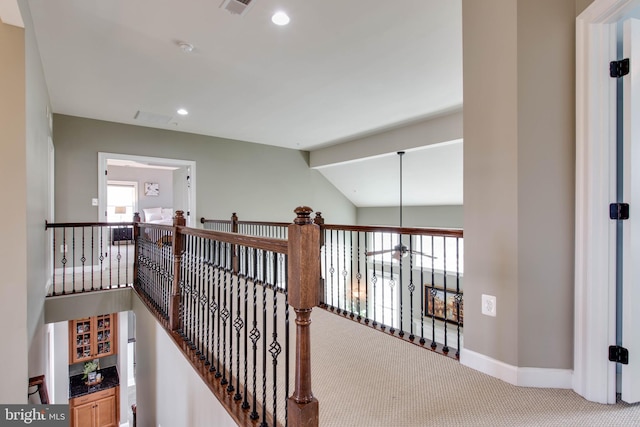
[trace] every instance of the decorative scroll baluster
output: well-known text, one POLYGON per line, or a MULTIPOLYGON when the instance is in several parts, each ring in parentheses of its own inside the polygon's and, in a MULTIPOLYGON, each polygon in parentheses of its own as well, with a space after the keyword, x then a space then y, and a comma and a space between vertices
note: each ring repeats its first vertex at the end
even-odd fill
POLYGON ((266 402, 266 388, 267 380, 266 376, 267 372, 267 342, 266 338, 267 326, 267 297, 266 293, 267 289, 265 285, 268 267, 266 252, 263 256, 263 268, 262 299, 261 304, 263 317, 262 318, 262 327, 263 331, 262 335, 266 336, 262 343, 262 416, 262 420, 261 427, 266 427, 266 411, 267 407, 266 402))
POLYGON ((91 291, 95 290, 94 287, 94 264, 94 250, 95 252, 94 243, 94 229, 92 226, 91 231, 91 267, 92 265, 91 272, 91 291))
MULTIPOLYGON (((272 328, 272 336, 273 340, 269 347, 269 351, 272 357, 273 381, 273 386, 272 390, 273 396, 273 409, 272 414, 275 421, 277 418, 277 362, 278 357, 281 352, 281 346, 278 341, 278 335, 277 331, 278 323, 277 321, 278 317, 277 293, 274 287, 273 292, 272 307, 273 311, 272 328)), ((273 255, 272 265, 274 273, 274 277, 276 276, 275 272, 277 271, 277 256, 273 255)), ((266 427, 265 419, 263 416, 263 425, 266 427)))
POLYGON ((220 284, 221 283, 222 257, 222 242, 216 242, 216 281, 218 309, 218 313, 216 317, 216 328, 218 332, 216 339, 216 372, 215 377, 218 378, 222 377, 222 374, 220 366, 221 359, 220 352, 220 346, 221 336, 224 332, 224 330, 220 324, 222 316, 221 317, 222 305, 222 288, 220 284))
POLYGON ((413 323, 414 315, 414 295, 415 287, 413 279, 413 258, 412 254, 414 245, 413 244, 413 240, 410 235, 409 248, 409 276, 410 274, 408 288, 410 295, 409 294, 410 304, 410 331, 409 340, 413 342, 415 340, 414 327, 414 321, 413 323))
MULTIPOLYGON (((432 312, 435 312, 435 297, 437 293, 435 287, 435 257, 431 257, 431 278, 430 293, 432 312)), ((435 331, 436 326, 435 323, 435 315, 432 315, 431 318, 432 327, 431 336, 431 347, 434 351, 437 347, 435 331)), ((431 237, 431 254, 435 254, 434 245, 434 237, 431 237)))
POLYGON ((252 405, 252 411, 249 417, 253 420, 257 420, 259 417, 257 410, 257 372, 258 360, 257 356, 258 342, 261 336, 258 326, 257 288, 258 268, 258 250, 253 249, 254 269, 253 299, 252 304, 252 319, 253 317, 252 328, 250 335, 252 346, 252 359, 253 363, 252 372, 252 394, 253 398, 252 405))

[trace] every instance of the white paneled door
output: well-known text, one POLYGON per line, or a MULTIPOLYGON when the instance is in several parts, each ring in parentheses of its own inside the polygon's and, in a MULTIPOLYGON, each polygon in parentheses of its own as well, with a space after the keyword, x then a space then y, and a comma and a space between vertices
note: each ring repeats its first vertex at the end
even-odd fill
POLYGON ((622 266, 622 305, 617 309, 622 309, 622 346, 629 351, 629 364, 621 364, 621 397, 623 401, 630 403, 640 402, 640 340, 640 20, 630 18, 624 22, 624 40, 623 44, 624 58, 629 58, 630 68, 629 74, 623 77, 623 189, 624 201, 630 205, 630 214, 628 220, 623 221, 622 266))

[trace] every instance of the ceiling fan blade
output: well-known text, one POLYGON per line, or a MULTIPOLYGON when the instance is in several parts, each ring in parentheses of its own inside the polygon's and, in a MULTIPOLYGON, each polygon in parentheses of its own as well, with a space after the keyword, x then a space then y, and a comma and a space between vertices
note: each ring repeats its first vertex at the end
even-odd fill
POLYGON ((393 249, 388 249, 390 250, 386 250, 374 251, 366 252, 365 256, 377 255, 392 252, 395 250, 393 249))
POLYGON ((436 259, 438 258, 432 255, 417 251, 414 250, 410 250, 411 253, 414 254, 430 258, 436 259))

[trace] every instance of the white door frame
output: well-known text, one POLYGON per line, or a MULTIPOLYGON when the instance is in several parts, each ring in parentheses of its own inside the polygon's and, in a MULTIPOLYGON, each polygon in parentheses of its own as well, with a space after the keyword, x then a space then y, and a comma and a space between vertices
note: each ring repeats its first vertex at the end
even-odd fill
POLYGON ((616 200, 616 81, 608 76, 608 62, 617 59, 616 34, 617 22, 640 5, 640 0, 596 0, 576 19, 576 198, 574 355, 573 389, 588 400, 603 403, 616 403, 616 364, 608 361, 607 346, 616 344, 615 321, 616 317, 615 222, 609 219, 608 205, 616 200))
POLYGON ((148 162, 161 165, 172 166, 185 166, 190 167, 191 175, 191 184, 188 189, 190 206, 186 207, 190 210, 190 215, 187 219, 187 225, 193 227, 198 227, 194 218, 197 218, 196 209, 196 161, 173 159, 144 156, 98 152, 98 215, 99 213, 98 221, 102 222, 106 221, 105 212, 107 199, 107 184, 108 178, 104 172, 107 168, 107 159, 131 160, 143 163, 148 162))

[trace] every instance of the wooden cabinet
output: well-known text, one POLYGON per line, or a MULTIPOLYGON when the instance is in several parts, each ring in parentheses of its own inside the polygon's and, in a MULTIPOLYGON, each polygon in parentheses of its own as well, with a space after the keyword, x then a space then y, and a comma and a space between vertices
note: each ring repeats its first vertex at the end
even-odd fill
POLYGON ((109 314, 74 320, 70 322, 69 334, 70 352, 69 350, 70 364, 87 361, 97 358, 111 355, 117 353, 117 313, 109 314))
POLYGON ((119 407, 118 403, 119 387, 114 387, 109 389, 85 395, 81 397, 70 399, 69 404, 70 405, 71 427, 117 427, 119 418, 118 411, 119 407))

